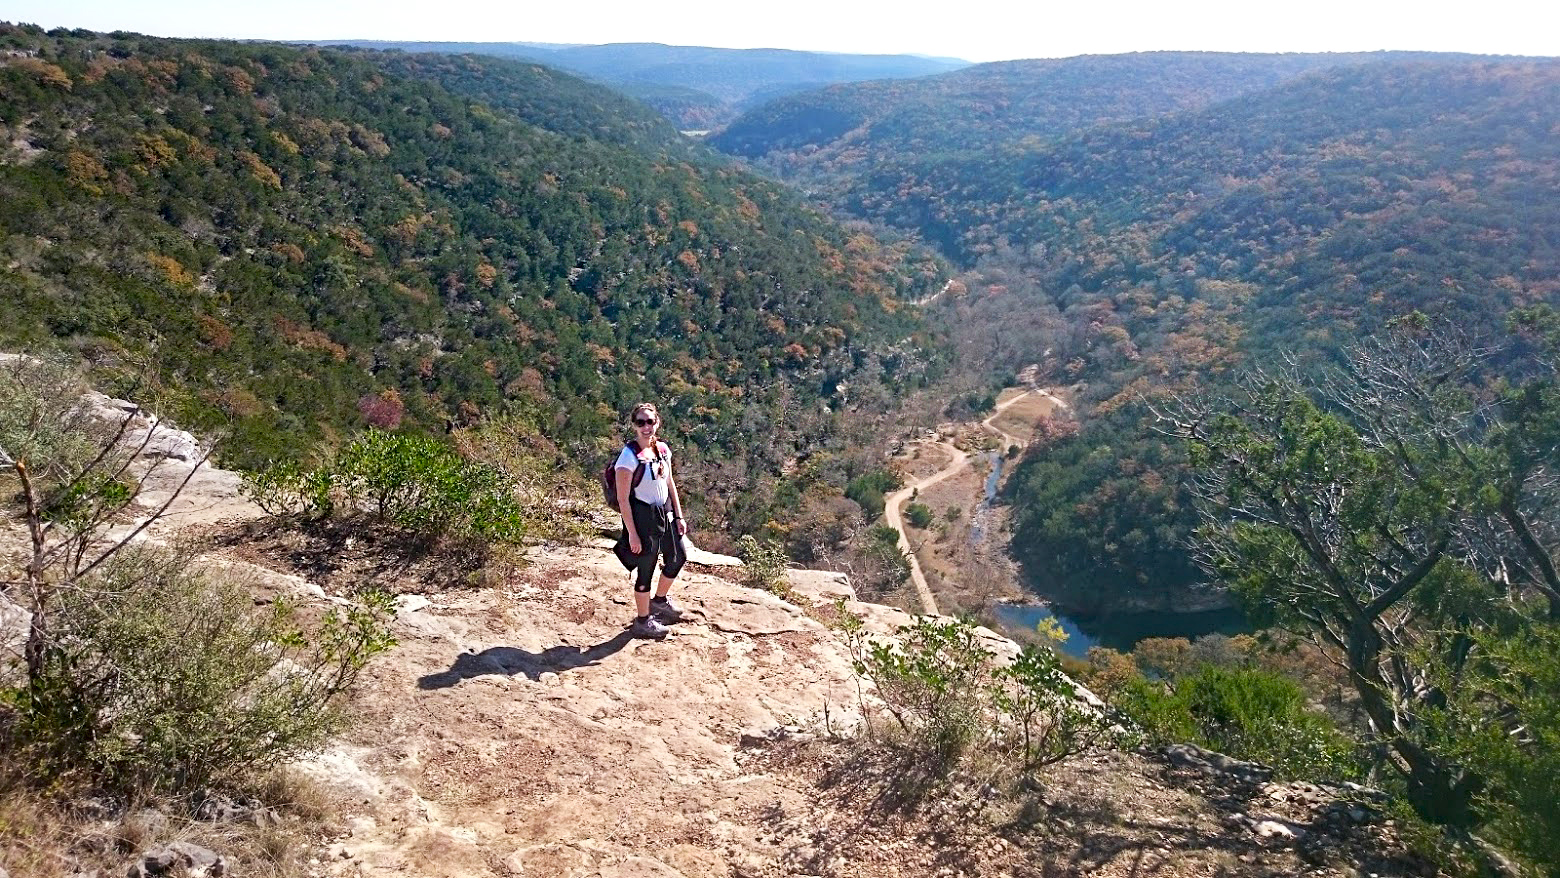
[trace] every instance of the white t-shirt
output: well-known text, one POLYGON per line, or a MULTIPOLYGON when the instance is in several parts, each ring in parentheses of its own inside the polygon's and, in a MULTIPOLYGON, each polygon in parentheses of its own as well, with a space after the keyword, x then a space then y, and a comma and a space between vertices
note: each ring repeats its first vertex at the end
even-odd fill
POLYGON ((643 449, 637 459, 630 445, 625 444, 615 464, 616 469, 629 471, 631 476, 640 461, 645 461, 646 465, 643 477, 638 486, 632 489, 634 497, 645 503, 655 506, 666 506, 670 498, 668 477, 670 470, 671 455, 668 447, 658 441, 662 453, 659 460, 655 460, 656 454, 654 449, 643 449))

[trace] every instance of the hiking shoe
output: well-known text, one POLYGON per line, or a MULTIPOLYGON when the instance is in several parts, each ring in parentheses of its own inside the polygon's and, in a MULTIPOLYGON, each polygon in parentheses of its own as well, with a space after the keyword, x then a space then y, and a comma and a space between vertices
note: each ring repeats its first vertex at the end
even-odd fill
POLYGON ((633 637, 644 639, 661 640, 666 638, 670 632, 667 627, 652 615, 641 619, 637 617, 630 627, 630 631, 633 637))
POLYGON ((652 598, 650 605, 650 611, 652 618, 667 624, 677 623, 683 619, 683 611, 679 608, 668 598, 652 598))

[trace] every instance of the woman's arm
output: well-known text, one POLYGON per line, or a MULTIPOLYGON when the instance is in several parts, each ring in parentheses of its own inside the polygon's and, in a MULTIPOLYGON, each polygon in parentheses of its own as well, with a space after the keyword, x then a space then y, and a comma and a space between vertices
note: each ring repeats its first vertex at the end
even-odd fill
POLYGON ((630 551, 637 555, 642 551, 642 542, 636 528, 631 508, 633 470, 617 467, 614 472, 616 482, 620 513, 623 520, 629 544, 630 551))
POLYGON ((687 534, 688 526, 681 507, 680 499, 670 461, 667 462, 667 479, 670 503, 674 519, 676 523, 675 528, 679 535, 687 534))

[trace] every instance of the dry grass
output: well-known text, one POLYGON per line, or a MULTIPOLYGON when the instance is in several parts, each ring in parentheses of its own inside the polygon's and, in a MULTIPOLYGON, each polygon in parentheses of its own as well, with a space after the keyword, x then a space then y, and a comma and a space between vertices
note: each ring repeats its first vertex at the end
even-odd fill
POLYGON ((1284 813, 1286 817, 1313 828, 1306 843, 1264 839, 1228 817, 1236 813, 1269 812, 1277 807, 1261 788, 1184 775, 1157 758, 1117 750, 1073 758, 1031 774, 1013 775, 980 754, 945 773, 936 772, 897 745, 892 734, 881 734, 848 740, 781 743, 751 755, 752 765, 805 784, 800 806, 755 812, 751 818, 783 841, 782 867, 763 876, 806 874, 843 878, 989 878, 1294 878, 1354 878, 1366 874, 1397 878, 1437 874, 1434 867, 1408 851, 1391 826, 1340 827, 1316 821, 1316 813, 1284 813))
POLYGON ((189 800, 99 797, 82 788, 42 788, 23 777, 12 754, 8 754, 0 773, 0 869, 14 878, 49 878, 80 873, 114 875, 124 873, 143 851, 175 841, 186 841, 212 850, 227 858, 232 874, 264 878, 301 878, 309 874, 308 860, 323 838, 332 833, 333 804, 322 790, 297 774, 281 770, 258 781, 250 794, 268 806, 257 817, 218 823, 193 820, 189 800))
POLYGON ((495 586, 515 577, 524 566, 520 548, 466 540, 409 537, 404 531, 362 518, 305 523, 292 519, 276 518, 216 528, 209 539, 211 546, 241 560, 306 577, 332 594, 350 594, 364 582, 395 593, 424 593, 495 586))
POLYGON ((1024 438, 1031 435, 1041 418, 1051 416, 1056 410, 1055 401, 1035 393, 1004 410, 992 422, 993 426, 1006 433, 1024 438))

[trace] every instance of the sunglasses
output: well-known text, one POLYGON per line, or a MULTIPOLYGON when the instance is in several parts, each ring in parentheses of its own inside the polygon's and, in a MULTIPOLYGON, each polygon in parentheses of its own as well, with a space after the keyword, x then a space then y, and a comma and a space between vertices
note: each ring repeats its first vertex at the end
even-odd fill
POLYGON ((653 419, 635 419, 634 424, 641 427, 654 425, 657 422, 653 419))

